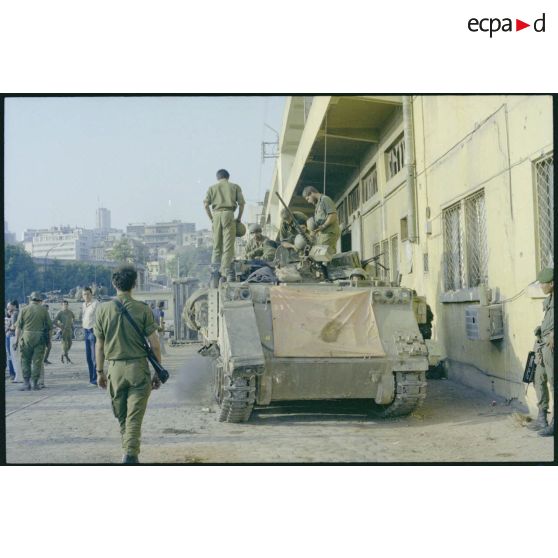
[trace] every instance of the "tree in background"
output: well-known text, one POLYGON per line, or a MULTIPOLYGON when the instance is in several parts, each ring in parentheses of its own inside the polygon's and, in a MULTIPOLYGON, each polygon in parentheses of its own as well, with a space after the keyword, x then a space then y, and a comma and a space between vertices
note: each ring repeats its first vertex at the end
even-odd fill
POLYGON ((6 300, 18 299, 21 302, 27 302, 27 296, 34 290, 41 290, 42 283, 37 272, 37 267, 30 255, 24 249, 21 245, 11 244, 5 245, 4 260, 4 280, 5 289, 4 294, 6 300))
POLYGON ((147 249, 143 243, 134 241, 126 238, 122 238, 114 244, 112 248, 107 253, 110 259, 115 261, 124 263, 145 264, 148 253, 147 249))

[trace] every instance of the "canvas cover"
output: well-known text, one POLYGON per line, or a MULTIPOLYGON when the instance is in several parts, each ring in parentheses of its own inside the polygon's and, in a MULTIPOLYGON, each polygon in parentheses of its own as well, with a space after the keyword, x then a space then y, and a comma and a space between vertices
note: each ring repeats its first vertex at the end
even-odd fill
POLYGON ((338 290, 306 286, 290 286, 272 286, 271 294, 274 346, 274 355, 278 357, 377 357, 385 355, 380 339, 371 301, 371 294, 370 290, 338 290))

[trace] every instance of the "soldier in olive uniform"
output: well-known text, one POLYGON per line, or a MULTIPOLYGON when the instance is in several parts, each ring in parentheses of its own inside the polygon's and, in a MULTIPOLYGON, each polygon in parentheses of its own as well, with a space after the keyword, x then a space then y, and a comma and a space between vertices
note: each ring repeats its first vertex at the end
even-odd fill
MULTIPOLYGON (((109 390, 114 414, 119 422, 124 454, 122 463, 139 463, 138 456, 140 450, 141 427, 151 389, 160 388, 160 382, 156 374, 151 376, 145 350, 137 332, 125 317, 120 313, 117 304, 113 301, 101 303, 97 310, 95 322, 97 381, 100 388, 109 390), (109 362, 106 376, 103 367, 105 359, 109 362)), ((117 298, 124 306, 149 342, 157 360, 161 362, 160 348, 157 327, 148 304, 132 299, 131 292, 137 281, 137 272, 133 266, 125 265, 118 268, 112 275, 112 282, 117 292, 117 298)))
POLYGON ((34 291, 30 296, 30 304, 21 310, 16 325, 16 341, 14 347, 16 351, 21 344, 21 362, 23 373, 24 384, 20 391, 26 391, 32 389, 40 390, 39 382, 41 371, 43 367, 43 359, 47 343, 52 327, 52 322, 47 310, 41 303, 42 297, 40 293, 34 291))
MULTIPOLYGON (((281 211, 281 221, 279 233, 279 238, 281 245, 286 248, 295 249, 294 240, 299 233, 294 223, 290 213, 284 207, 281 211)), ((292 215, 299 226, 305 226, 307 218, 304 213, 297 211, 293 211, 292 215)))
POLYGON ((55 325, 61 328, 62 332, 62 349, 61 362, 64 363, 64 357, 68 363, 72 363, 68 355, 70 349, 72 345, 73 329, 73 325, 75 318, 73 312, 69 308, 68 301, 63 301, 63 308, 56 316, 54 322, 55 325))
POLYGON ((335 205, 332 199, 323 194, 319 193, 317 189, 311 186, 306 186, 302 193, 307 202, 315 205, 315 211, 314 218, 315 226, 313 233, 316 237, 315 243, 329 246, 329 252, 333 254, 336 252, 337 241, 340 236, 340 229, 335 205))
POLYGON ((234 249, 236 234, 236 222, 240 222, 244 210, 245 202, 240 186, 229 181, 229 172, 221 168, 217 173, 218 182, 208 189, 204 202, 206 212, 212 222, 213 242, 212 264, 214 268, 220 264, 220 274, 228 280, 234 280, 234 273, 231 265, 234 255, 234 249), (234 213, 238 206, 239 212, 235 221, 234 213))
POLYGON ((554 375, 554 312, 553 289, 553 268, 545 268, 538 274, 537 278, 545 295, 549 295, 545 300, 543 304, 544 315, 542 324, 535 329, 535 334, 537 338, 536 349, 536 360, 537 364, 534 379, 534 384, 537 396, 538 414, 537 420, 527 427, 531 429, 537 431, 540 436, 552 436, 554 432, 554 417, 557 410, 553 410, 553 418, 549 425, 547 417, 550 401, 553 397, 554 375))
POLYGON ((258 224, 251 224, 249 227, 250 237, 246 245, 245 249, 245 253, 246 259, 257 259, 255 258, 263 259, 264 251, 264 243, 270 239, 262 234, 262 227, 258 224))

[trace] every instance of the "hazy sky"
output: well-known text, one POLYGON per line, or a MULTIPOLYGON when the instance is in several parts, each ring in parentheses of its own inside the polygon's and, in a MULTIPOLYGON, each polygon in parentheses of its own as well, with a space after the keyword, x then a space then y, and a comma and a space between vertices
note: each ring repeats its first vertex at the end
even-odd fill
POLYGON ((285 97, 117 97, 77 98, 8 98, 5 105, 5 219, 11 232, 15 232, 19 241, 24 229, 66 225, 94 228, 98 204, 111 210, 111 226, 123 229, 131 222, 152 222, 176 219, 196 223, 198 230, 209 226, 202 202, 208 187, 215 182, 215 173, 220 167, 229 170, 232 181, 241 184, 247 203, 261 201, 270 185, 275 159, 261 163, 261 141, 275 141, 275 136, 263 123, 280 132, 285 97))

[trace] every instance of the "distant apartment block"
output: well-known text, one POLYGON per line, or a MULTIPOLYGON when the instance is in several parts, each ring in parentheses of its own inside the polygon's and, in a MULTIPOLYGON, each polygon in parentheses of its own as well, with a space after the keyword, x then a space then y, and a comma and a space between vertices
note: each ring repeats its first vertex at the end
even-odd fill
POLYGON ((195 232, 195 223, 185 223, 179 220, 174 220, 169 222, 163 222, 152 224, 147 224, 143 223, 137 224, 128 224, 126 231, 128 236, 144 243, 148 249, 152 250, 167 249, 171 245, 175 247, 183 245, 183 239, 185 234, 195 232))
POLYGON ((100 230, 107 230, 111 229, 111 213, 109 209, 103 208, 98 208, 96 212, 96 228, 100 230))

